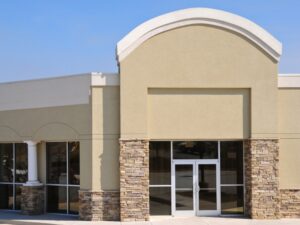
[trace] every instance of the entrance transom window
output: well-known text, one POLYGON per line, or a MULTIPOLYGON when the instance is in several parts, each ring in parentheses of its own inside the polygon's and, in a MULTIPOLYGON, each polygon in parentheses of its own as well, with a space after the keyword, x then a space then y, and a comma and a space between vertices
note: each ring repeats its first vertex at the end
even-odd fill
POLYGON ((244 213, 243 151, 243 141, 152 141, 150 144, 150 215, 177 215, 182 216, 203 215, 240 214, 244 213))

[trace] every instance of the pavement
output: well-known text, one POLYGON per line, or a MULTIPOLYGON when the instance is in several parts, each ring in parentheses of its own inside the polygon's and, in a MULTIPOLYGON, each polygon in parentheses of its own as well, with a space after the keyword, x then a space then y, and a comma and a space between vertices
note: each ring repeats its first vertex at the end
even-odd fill
POLYGON ((300 225, 300 219, 291 219, 269 220, 255 220, 244 218, 215 217, 167 217, 163 216, 151 217, 149 222, 110 222, 106 221, 96 222, 82 221, 78 220, 76 216, 57 215, 53 214, 48 214, 37 216, 28 216, 22 215, 18 212, 14 212, 0 211, 0 224, 19 225, 51 225, 55 224, 59 225, 63 224, 70 225, 121 225, 300 225))

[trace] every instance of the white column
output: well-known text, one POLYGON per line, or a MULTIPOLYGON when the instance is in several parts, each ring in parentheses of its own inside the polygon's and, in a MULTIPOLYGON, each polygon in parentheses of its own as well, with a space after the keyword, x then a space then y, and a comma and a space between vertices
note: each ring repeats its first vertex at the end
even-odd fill
POLYGON ((25 185, 28 186, 38 186, 42 184, 38 181, 37 158, 37 142, 31 141, 25 141, 26 144, 27 142, 28 150, 28 180, 25 185))

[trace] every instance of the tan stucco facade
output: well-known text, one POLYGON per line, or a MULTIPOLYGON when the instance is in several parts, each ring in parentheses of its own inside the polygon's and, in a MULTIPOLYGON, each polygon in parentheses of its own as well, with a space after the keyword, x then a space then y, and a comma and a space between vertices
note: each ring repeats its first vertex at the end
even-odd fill
POLYGON ((252 212, 251 216, 258 218, 272 218, 265 215, 264 209, 259 208, 259 199, 273 199, 272 206, 279 219, 280 190, 285 190, 285 196, 290 197, 290 190, 300 191, 300 178, 298 174, 300 170, 300 78, 278 78, 278 65, 282 46, 268 34, 250 22, 213 11, 191 9, 189 20, 185 13, 175 12, 174 16, 168 17, 164 16, 144 24, 127 35, 117 46, 118 74, 93 73, 31 81, 24 81, 0 84, 0 143, 37 142, 38 164, 38 181, 46 185, 46 142, 80 142, 80 218, 88 220, 114 220, 119 217, 124 221, 130 221, 136 211, 138 220, 149 220, 149 141, 200 140, 227 140, 244 141, 245 184, 246 198, 257 197, 258 213, 252 212), (255 191, 268 193, 261 198, 256 196, 255 191), (215 16, 216 21, 206 20, 215 16), (260 187, 260 181, 267 183, 260 187))
POLYGON ((279 122, 280 152, 279 150, 280 156, 279 162, 280 166, 280 187, 283 189, 300 189, 300 179, 299 175, 300 167, 300 88, 280 88, 278 92, 279 100, 278 104, 279 122))
POLYGON ((268 56, 254 44, 235 33, 211 26, 194 25, 174 29, 151 38, 142 44, 126 58, 120 62, 121 104, 121 138, 158 138, 158 136, 169 137, 171 136, 176 139, 186 138, 192 132, 192 138, 200 139, 205 138, 277 138, 277 63, 268 56), (169 95, 162 92, 170 93, 174 96, 180 96, 185 105, 181 106, 192 107, 198 100, 202 103, 210 102, 210 107, 201 107, 197 105, 197 111, 202 116, 206 115, 205 120, 199 116, 192 116, 181 114, 180 110, 174 110, 175 105, 167 105, 163 102, 171 100, 169 95), (165 110, 172 110, 172 118, 184 118, 184 123, 180 124, 180 121, 162 129, 155 129, 161 122, 158 118, 166 114, 165 110), (219 133, 214 132, 217 127, 211 126, 207 129, 189 132, 189 124, 196 124, 200 126, 216 124, 216 117, 220 127, 219 133), (221 95, 217 100, 212 100, 210 95, 204 94, 201 100, 192 97, 193 92, 211 92, 215 97, 221 95), (228 124, 231 120, 239 127, 232 129, 228 129, 228 124), (236 94, 242 88, 243 100, 239 99, 236 94), (229 113, 229 106, 237 113, 236 117, 229 113), (179 130, 187 130, 187 134, 179 133, 179 130), (222 102, 221 97, 226 95, 226 100, 222 102), (153 95, 153 90, 162 93, 153 95), (221 110, 225 113, 219 119, 221 110), (185 91, 184 95, 187 101, 180 95, 185 91), (155 104, 155 113, 153 108, 151 104, 155 104), (155 134, 155 130, 159 130, 159 134, 155 134))

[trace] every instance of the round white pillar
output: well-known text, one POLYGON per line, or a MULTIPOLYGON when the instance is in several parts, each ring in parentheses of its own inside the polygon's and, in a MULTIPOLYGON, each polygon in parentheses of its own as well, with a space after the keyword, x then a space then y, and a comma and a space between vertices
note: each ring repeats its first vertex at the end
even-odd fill
POLYGON ((38 181, 38 177, 37 160, 37 142, 31 141, 25 141, 28 147, 28 180, 25 185, 28 186, 38 186, 42 184, 38 181))

